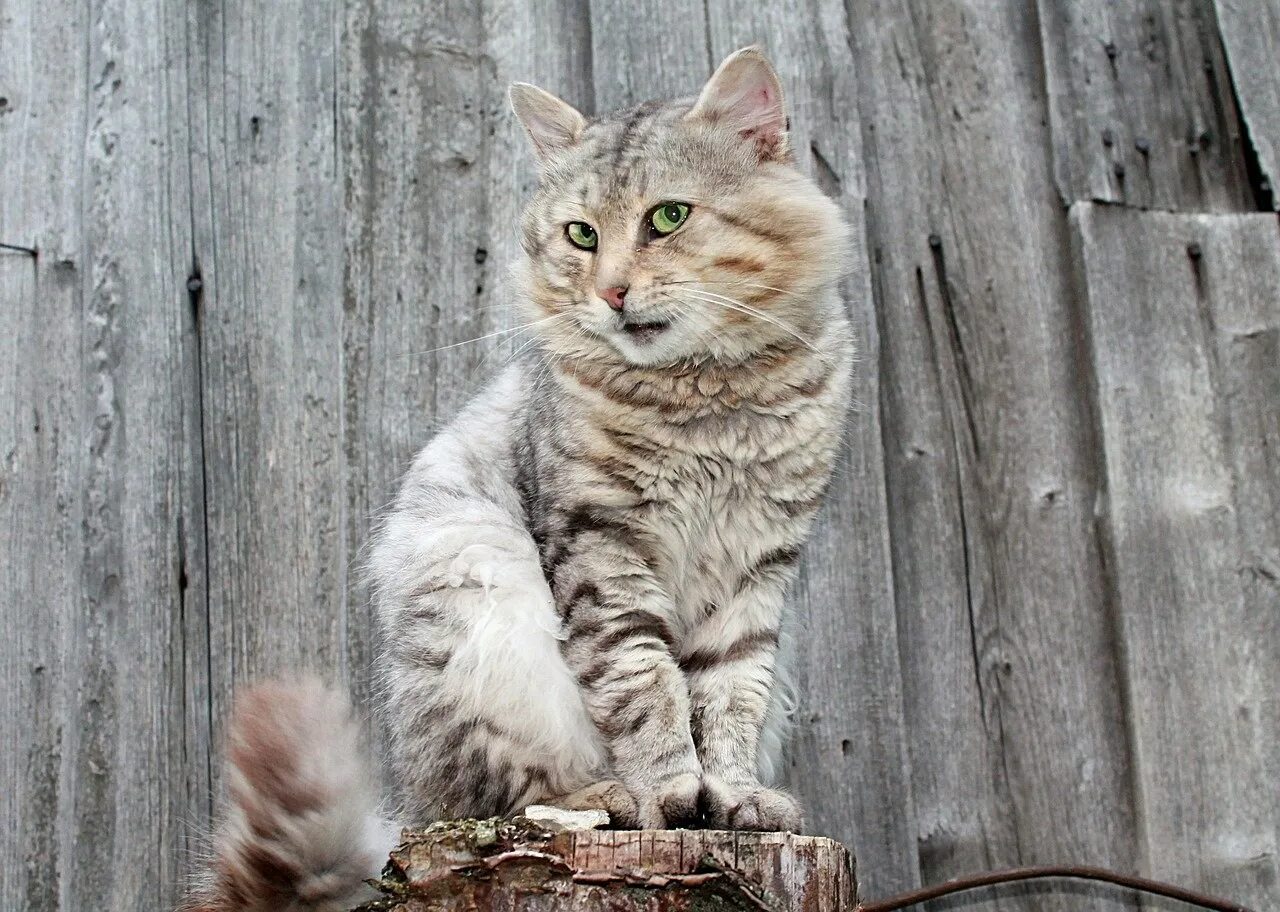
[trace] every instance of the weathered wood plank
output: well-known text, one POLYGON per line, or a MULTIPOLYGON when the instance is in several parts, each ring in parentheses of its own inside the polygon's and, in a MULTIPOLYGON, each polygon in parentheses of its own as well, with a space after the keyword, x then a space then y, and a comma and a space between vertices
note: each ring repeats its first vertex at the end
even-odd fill
POLYGON ((797 665, 800 699, 788 781, 806 806, 808 830, 847 842, 862 860, 863 884, 869 895, 882 895, 918 885, 919 874, 902 702, 902 688, 889 547, 880 405, 880 349, 864 238, 866 197, 857 81, 862 66, 855 58, 843 3, 816 2, 802 16, 786 6, 732 0, 708 5, 711 51, 715 63, 743 45, 763 41, 785 80, 791 112, 793 145, 799 164, 842 204, 855 229, 854 274, 844 289, 859 348, 847 448, 838 465, 829 500, 805 554, 794 598, 800 616, 797 665))
MULTIPOLYGON (((0 844, 0 903, 6 908, 57 909, 61 841, 60 836, 65 692, 64 665, 60 645, 77 601, 77 573, 47 574, 48 568, 77 566, 75 542, 78 517, 71 514, 78 484, 73 463, 61 450, 79 437, 79 396, 62 378, 78 374, 80 359, 72 328, 79 326, 79 296, 68 281, 52 288, 53 273, 39 298, 38 264, 33 258, 0 251, 0 335, 4 348, 0 361, 0 400, 6 405, 0 439, 0 621, 6 634, 0 651, 3 669, 0 681, 0 815, 4 834, 0 844), (42 352, 39 365, 25 355, 34 345, 42 352)), ((34 218, 19 221, 8 207, 0 221, 4 238, 16 238, 16 229, 38 227, 34 218)), ((14 134, 0 134, 7 143, 14 134)))
POLYGON ((1280 0, 1215 0, 1217 19, 1239 110, 1247 132, 1245 139, 1252 146, 1259 172, 1256 176, 1258 203, 1280 209, 1280 67, 1276 67, 1276 57, 1280 50, 1280 0))
POLYGON ((191 277, 199 346, 202 395, 202 456, 206 470, 211 696, 215 742, 220 744, 234 683, 252 677, 287 674, 307 666, 334 680, 345 678, 345 587, 349 562, 342 533, 341 368, 341 237, 337 180, 334 50, 336 5, 327 3, 277 4, 266 2, 241 7, 197 4, 185 8, 185 25, 193 46, 185 64, 191 124, 188 152, 191 160, 193 253, 184 258, 191 277))
POLYGON ((192 379, 182 262, 190 249, 185 173, 174 146, 185 134, 185 98, 167 63, 182 47, 181 21, 125 1, 81 5, 3 3, 0 17, 0 240, 38 247, 39 258, 0 262, 0 336, 6 349, 0 383, 6 413, 0 431, 0 522, 4 544, 0 568, 4 708, 0 723, 6 837, 0 847, 0 906, 24 910, 164 908, 174 902, 184 844, 205 817, 207 715, 188 685, 204 671, 199 506, 200 473, 187 434, 192 379))
MULTIPOLYGON (((1054 199, 1034 12, 1022 3, 858 2, 852 7, 866 129, 872 257, 883 340, 885 443, 899 628, 921 872, 926 883, 996 866, 1091 858, 1124 867, 1136 863, 1129 769, 1093 514, 1095 494, 1091 435, 1075 348, 1067 225, 1054 199)), ((1080 901, 1004 892, 982 907, 1075 908, 1080 901)))
POLYGON ((718 61, 710 43, 709 20, 712 5, 695 0, 642 0, 624 4, 595 0, 589 4, 592 45, 592 68, 598 112, 604 113, 648 100, 695 95, 718 61))
MULTIPOLYGON (((344 184, 343 369, 346 552, 358 556, 376 515, 391 498, 409 459, 529 337, 521 332, 459 345, 512 326, 505 274, 517 251, 516 224, 520 200, 532 187, 535 171, 505 97, 509 81, 535 81, 590 111, 590 27, 584 3, 567 0, 535 9, 524 2, 501 2, 480 7, 461 1, 424 6, 407 2, 348 4, 343 31, 339 112, 344 184)), ((358 573, 353 573, 346 636, 358 697, 368 700, 368 669, 375 648, 367 595, 358 573)))
POLYGON ((1242 211, 1254 207, 1230 79, 1211 6, 1199 0, 1141 0, 1125 3, 1091 0, 1067 3, 1037 0, 1058 188, 1063 201, 1096 200, 1153 208, 1194 211, 1242 211))
MULTIPOLYGON (((281 5, 0 0, 0 241, 40 248, 0 258, 0 907, 37 910, 166 908, 209 809, 209 730, 236 679, 310 665, 368 695, 371 626, 355 567, 371 521, 412 454, 497 367, 514 345, 497 340, 430 352, 510 325, 501 275, 515 253, 514 214, 534 172, 503 94, 510 79, 537 81, 591 112, 644 97, 694 92, 720 56, 747 42, 765 42, 791 91, 799 155, 858 220, 869 197, 877 262, 848 286, 865 351, 849 452, 796 599, 810 620, 800 654, 804 706, 789 779, 808 805, 812 827, 858 845, 871 895, 1004 861, 1088 860, 1139 868, 1274 906, 1280 755, 1280 507, 1280 268, 1274 219, 1140 217, 1085 206, 1076 213, 1101 439, 1085 417, 1061 198, 1219 211, 1255 207, 1227 64, 1263 177, 1276 178, 1277 1, 1082 3, 928 3, 820 0, 804 8, 739 2, 610 4, 585 0, 281 5), (1089 508, 1105 481, 1110 590, 1103 591, 1089 508), (870 319, 872 278, 882 318, 870 319)), ((1010 893, 986 908, 1031 906, 1010 893)))
MULTIPOLYGON (((798 681, 801 690, 796 743, 787 777, 808 809, 808 829, 850 842, 864 862, 869 889, 883 892, 917 883, 908 811, 897 658, 893 624, 880 445, 877 378, 873 370, 862 369, 854 390, 861 409, 852 422, 850 448, 840 466, 829 506, 809 548, 796 597, 804 628, 797 647, 798 681), (845 559, 852 552, 861 556, 854 564, 845 559), (865 788, 873 779, 883 787, 865 788)), ((856 225, 861 225, 863 196, 852 60, 839 6, 825 3, 804 17, 786 9, 732 2, 679 8, 592 3, 593 70, 599 110, 611 110, 649 98, 695 95, 718 61, 740 46, 762 42, 781 70, 792 114, 793 138, 802 165, 818 176, 829 193, 844 201, 856 225), (660 48, 662 54, 637 56, 637 49, 660 48)), ((864 253, 858 250, 858 279, 848 284, 864 365, 875 365, 877 348, 864 253)))
MULTIPOLYGON (((1225 441, 1231 462, 1241 553, 1239 570, 1245 602, 1245 634, 1257 647, 1255 666, 1263 708, 1260 742, 1267 765, 1263 781, 1280 784, 1280 225, 1269 231, 1264 220, 1250 220, 1247 230, 1232 234, 1240 241, 1227 265, 1240 267, 1237 272, 1223 272, 1223 263, 1206 261, 1201 271, 1213 340, 1216 390, 1225 426, 1225 441)), ((1273 791, 1277 798, 1271 817, 1280 845, 1280 793, 1273 791)))
POLYGON ((485 374, 477 370, 487 353, 484 346, 463 345, 443 351, 433 351, 500 328, 502 318, 486 311, 485 280, 494 266, 476 252, 488 248, 488 128, 502 112, 502 88, 489 84, 482 13, 474 5, 461 2, 438 4, 350 5, 347 14, 343 103, 347 270, 345 278, 346 423, 356 485, 369 484, 375 492, 374 509, 386 501, 413 453, 462 404, 485 374))
POLYGON ((1255 356, 1275 345, 1280 294, 1280 234, 1273 216, 1180 216, 1082 204, 1072 211, 1084 281, 1106 467, 1104 516, 1113 604, 1123 645, 1130 730, 1134 748, 1144 863, 1152 875, 1199 886, 1262 909, 1280 904, 1274 768, 1274 705, 1277 677, 1276 617, 1280 604, 1275 586, 1250 586, 1250 578, 1274 565, 1278 535, 1273 491, 1256 500, 1272 469, 1255 449, 1277 425, 1277 362, 1255 356))

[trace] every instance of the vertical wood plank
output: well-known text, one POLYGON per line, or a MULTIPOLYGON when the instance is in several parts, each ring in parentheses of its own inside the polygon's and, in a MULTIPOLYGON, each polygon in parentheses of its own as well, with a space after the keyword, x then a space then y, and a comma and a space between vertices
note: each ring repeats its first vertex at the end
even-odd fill
POLYGON ((1257 173, 1252 176, 1256 183, 1257 203, 1280 209, 1280 68, 1274 64, 1280 48, 1280 0, 1215 0, 1215 10, 1235 94, 1245 129, 1246 154, 1256 155, 1257 173))
POLYGON ((710 44, 709 19, 711 5, 694 0, 644 0, 623 4, 597 0, 589 4, 592 45, 592 68, 598 113, 606 113, 649 100, 695 96, 718 61, 710 44))
MULTIPOLYGON (((898 670, 887 547, 876 372, 877 345, 863 249, 855 255, 860 267, 848 290, 862 353, 855 394, 859 404, 829 506, 809 547, 796 597, 804 621, 798 651, 801 693, 798 736, 788 777, 807 807, 810 830, 843 839, 856 847, 870 892, 894 890, 918 882, 911 841, 909 789, 905 771, 898 670), (851 552, 861 556, 855 564, 846 559, 851 552)), ((855 225, 861 226, 863 196, 854 72, 840 7, 827 3, 807 13, 728 2, 676 10, 594 3, 592 7, 593 66, 599 110, 610 110, 651 98, 694 96, 719 60, 740 46, 761 42, 781 69, 791 108, 795 144, 801 163, 822 182, 827 192, 844 202, 855 225), (646 48, 662 48, 662 54, 638 55, 646 48), (617 63, 641 56, 623 68, 617 63)))
POLYGON ((182 53, 183 30, 168 8, 129 0, 109 0, 85 5, 4 3, 0 12, 0 240, 38 247, 39 258, 1 262, 4 420, 0 435, 0 519, 4 548, 0 574, 4 708, 1 718, 6 839, 0 850, 3 907, 29 910, 166 908, 174 903, 185 841, 205 819, 203 760, 208 716, 188 687, 203 665, 202 581, 198 491, 202 480, 187 437, 193 392, 183 263, 190 248, 186 178, 180 144, 185 132, 185 89, 168 62, 182 53))
POLYGON ((349 557, 341 532, 341 240, 337 184, 335 40, 337 7, 331 3, 264 4, 196 4, 185 9, 194 52, 188 57, 193 246, 191 280, 201 283, 196 308, 202 390, 202 453, 206 470, 211 645, 210 684, 215 734, 223 729, 234 681, 312 668, 332 681, 345 677, 345 587, 349 557))
MULTIPOLYGON (((1212 331, 1216 388, 1225 427, 1224 439, 1230 458, 1241 549, 1239 569, 1245 603, 1244 634, 1256 644, 1256 686, 1262 702, 1261 737, 1265 783, 1280 784, 1280 222, 1268 226, 1265 219, 1249 219, 1243 229, 1228 232, 1230 251, 1226 258, 1205 259, 1199 271, 1208 320, 1212 331)), ((1273 789, 1272 822, 1280 845, 1280 793, 1273 789)))
MULTIPOLYGON (((590 26, 583 2, 564 0, 546 5, 502 1, 479 7, 459 0, 425 7, 413 2, 348 4, 343 29, 339 112, 343 162, 343 393, 346 535, 349 554, 359 556, 378 513, 390 500, 411 457, 529 337, 520 332, 467 342, 512 327, 506 272, 518 249, 515 231, 521 198, 532 188, 534 173, 520 129, 509 112, 506 91, 511 80, 535 81, 589 111, 593 107, 590 77, 590 26)), ((347 640, 359 696, 369 698, 367 670, 375 648, 366 589, 357 573, 352 576, 347 640)))
MULTIPOLYGON (((884 344, 881 360, 891 528, 919 857, 923 880, 933 882, 989 867, 1091 858, 1121 867, 1134 865, 1134 825, 1128 761, 1093 513, 1096 489, 1084 383, 1077 364, 1067 225, 1055 201, 1035 17, 1023 3, 902 3, 869 1, 852 6, 865 120, 873 271, 884 344)), ((1080 899, 1001 891, 980 908, 1074 909, 1080 899)), ((1091 891, 1090 904, 1104 905, 1102 891, 1091 891)))
POLYGON ((1119 629, 1123 639, 1145 867, 1154 875, 1225 894, 1256 908, 1274 908, 1280 900, 1276 825, 1277 793, 1267 762, 1276 740, 1274 716, 1277 590, 1248 583, 1276 554, 1275 502, 1251 498, 1263 477, 1241 486, 1235 472, 1242 463, 1262 472, 1256 428, 1276 425, 1276 362, 1254 362, 1248 349, 1274 341, 1280 272, 1280 236, 1273 216, 1186 216, 1083 205, 1072 210, 1084 278, 1106 468, 1105 526, 1119 629))
POLYGON ((842 839, 856 851, 866 895, 882 895, 919 884, 910 772, 904 728, 901 675, 890 562, 880 406, 879 345, 865 244, 866 199, 857 80, 865 75, 854 53, 843 4, 831 2, 812 4, 802 16, 784 6, 730 1, 708 4, 709 43, 716 62, 745 44, 762 42, 781 71, 791 111, 793 143, 799 164, 842 204, 855 230, 854 275, 843 287, 859 348, 848 439, 826 507, 806 551, 794 597, 801 618, 797 656, 800 705, 788 779, 806 807, 809 831, 842 839))
MULTIPOLYGON (((80 376, 81 294, 71 272, 46 269, 32 255, 0 249, 0 485, 0 623, 5 634, 0 653, 0 906, 46 912, 58 909, 58 874, 64 866, 59 838, 65 695, 63 634, 78 609, 78 509, 81 398, 75 384, 62 379, 80 376)), ((81 144, 77 131, 85 112, 83 63, 74 78, 37 88, 50 75, 23 51, 27 44, 43 38, 49 48, 49 60, 64 60, 82 16, 74 16, 65 34, 38 26, 27 3, 0 2, 0 97, 0 242, 67 253, 79 250, 78 158, 69 153, 81 144), (47 170, 47 180, 35 180, 38 166, 47 170)))
POLYGON ((1200 211, 1240 211, 1254 208, 1238 117, 1212 6, 1196 0, 1141 0, 1125 3, 1091 0, 1066 3, 1037 0, 1059 193, 1064 201, 1095 200, 1152 208, 1200 211))
MULTIPOLYGON (((808 806, 811 826, 857 847, 869 896, 993 864, 1078 859, 1146 869, 1269 907, 1276 904, 1280 763, 1280 375, 1280 244, 1274 219, 1174 216, 1078 206, 1073 271, 1061 199, 1224 211, 1275 203, 1277 2, 997 3, 815 0, 808 5, 555 1, 177 4, 157 0, 0 0, 0 241, 39 248, 39 257, 0 251, 0 907, 37 910, 168 908, 210 810, 211 727, 220 727, 234 681, 310 666, 368 696, 372 631, 357 565, 371 522, 413 454, 527 336, 437 349, 511 326, 503 274, 516 252, 514 220, 535 173, 504 96, 509 80, 534 80, 590 112, 697 89, 720 57, 744 43, 765 43, 789 88, 799 157, 860 224, 869 206, 871 253, 847 288, 863 351, 849 451, 805 565, 796 601, 810 621, 799 653, 804 705, 789 778, 808 806), (1090 523, 1097 491, 1104 491, 1105 566, 1090 523), (1094 382, 1097 433, 1082 401, 1094 382)), ((1006 893, 981 908, 1072 908, 1044 896, 1006 893)))
MULTIPOLYGON (((0 845, 0 902, 6 908, 28 908, 41 912, 58 908, 58 878, 61 865, 59 830, 66 681, 60 643, 77 607, 77 572, 47 575, 47 568, 76 568, 76 517, 70 509, 76 498, 78 462, 61 453, 64 442, 72 448, 79 431, 79 396, 61 377, 78 375, 80 364, 75 330, 80 323, 79 296, 64 281, 56 294, 48 271, 44 290, 40 289, 40 267, 33 258, 0 252, 0 323, 5 355, 0 360, 0 393, 5 409, 0 448, 0 533, 3 537, 0 618, 6 635, 0 649, 4 675, 0 687, 0 759, 0 816, 5 833, 0 845), (36 365, 23 353, 38 345, 42 361, 36 365)), ((6 238, 19 228, 38 228, 35 218, 19 222, 11 208, 0 221, 6 238)), ((52 232, 40 232, 43 240, 54 241, 52 232)))

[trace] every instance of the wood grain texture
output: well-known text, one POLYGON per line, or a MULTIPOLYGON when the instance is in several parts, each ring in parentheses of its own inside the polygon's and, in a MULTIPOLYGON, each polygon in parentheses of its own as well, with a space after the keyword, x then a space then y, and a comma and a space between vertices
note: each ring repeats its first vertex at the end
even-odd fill
MULTIPOLYGON (((512 326, 504 271, 516 254, 515 219, 535 172, 504 95, 510 80, 535 81, 591 113, 653 96, 694 93, 723 54, 756 41, 772 52, 790 96, 798 157, 871 240, 846 288, 862 349, 848 448, 794 599, 807 624, 798 649, 802 706, 786 778, 806 804, 811 828, 855 846, 869 898, 998 863, 1080 861, 1143 870, 1274 907, 1280 766, 1280 404, 1279 244, 1274 216, 1207 215, 1274 205, 1277 0, 813 2, 520 0, 282 4, 132 0, 0 0, 0 242, 40 251, 0 251, 0 907, 40 911, 168 907, 212 812, 222 719, 237 681, 307 666, 350 685, 367 708, 375 642, 358 565, 369 530, 413 454, 528 337, 523 331, 456 345, 512 326)), ((973 908, 1075 908, 1079 894, 1000 891, 973 908)), ((1132 903, 1089 889, 1092 908, 1132 903)))
MULTIPOLYGON (((963 4, 859 2, 853 6, 865 122, 873 267, 884 346, 881 362, 894 566, 921 876, 929 883, 977 870, 1086 857, 1125 867, 1135 864, 1129 766, 1092 512, 1097 490, 1074 331, 1067 224, 1054 199, 1044 96, 1037 90, 1036 18, 1024 3, 963 4)), ((1081 900, 1002 891, 980 908, 1076 908, 1081 900)))
POLYGON ((372 684, 369 671, 376 644, 359 563, 371 527, 393 495, 414 454, 531 337, 514 329, 506 272, 518 250, 516 225, 521 203, 532 190, 536 175, 521 128, 508 113, 507 85, 517 80, 538 82, 587 110, 592 110, 590 30, 584 4, 571 0, 534 9, 521 1, 489 4, 482 9, 465 2, 423 5, 409 1, 347 4, 342 32, 340 126, 343 165, 342 406, 346 544, 355 562, 349 581, 346 637, 357 698, 366 705, 372 684))
POLYGON ((735 909, 780 912, 843 912, 857 908, 858 894, 852 855, 840 843, 821 837, 715 831, 590 831, 550 834, 517 822, 469 821, 443 824, 423 833, 405 832, 403 844, 392 853, 386 894, 391 910, 504 908, 526 912, 584 909, 638 910, 735 909))
POLYGON ((1253 208, 1238 117, 1212 6, 1199 0, 1132 0, 1122 3, 1094 0, 1067 3, 1037 0, 1058 187, 1063 201, 1096 200, 1150 208, 1199 211, 1239 211, 1253 208))
POLYGON ((1280 208, 1280 68, 1275 65, 1276 52, 1280 45, 1280 0, 1215 0, 1215 8, 1238 106, 1245 129, 1246 153, 1256 156, 1256 201, 1273 209, 1280 208))
POLYGON ((598 113, 610 112, 651 99, 695 96, 718 62, 710 43, 709 19, 712 4, 691 0, 644 0, 623 4, 600 0, 592 0, 588 7, 591 25, 592 72, 598 113))
MULTIPOLYGON (((1256 650, 1252 669, 1262 708, 1259 731, 1264 765, 1262 783, 1274 785, 1280 782, 1280 265, 1280 224, 1251 218, 1244 229, 1227 232, 1227 242, 1236 242, 1224 261, 1207 262, 1201 272, 1212 333, 1216 396, 1224 425, 1224 442, 1229 455, 1239 533, 1240 558, 1239 573, 1243 586, 1246 631, 1256 650)), ((1270 814, 1280 846, 1280 800, 1278 796, 1270 814)))
POLYGON ((235 683, 256 677, 286 675, 308 667, 334 681, 345 679, 345 586, 349 557, 342 534, 340 207, 336 139, 335 4, 194 4, 185 8, 185 29, 191 45, 184 67, 190 123, 187 151, 191 165, 191 250, 185 257, 199 339, 202 426, 200 443, 205 472, 210 648, 209 682, 215 743, 219 743, 235 683))
POLYGON ((828 501, 802 558, 801 574, 793 596, 799 615, 797 654, 799 700, 788 781, 808 810, 808 829, 847 842, 861 861, 865 890, 879 896, 919 884, 902 696, 881 440, 880 349, 865 242, 866 195, 856 76, 860 71, 842 4, 818 2, 802 17, 781 6, 733 2, 708 5, 711 55, 717 61, 746 44, 763 43, 780 64, 792 120, 792 140, 798 163, 842 206, 854 228, 853 273, 843 288, 858 347, 849 430, 828 501), (873 779, 880 784, 873 790, 861 785, 873 779))
POLYGON ((1280 287, 1280 236, 1274 216, 1186 216, 1082 205, 1072 211, 1085 284, 1102 439, 1106 455, 1103 519, 1118 630, 1125 660, 1124 678, 1141 804, 1139 818, 1143 862, 1151 874, 1232 896, 1261 910, 1280 904, 1274 772, 1277 590, 1250 584, 1261 574, 1264 580, 1280 543, 1269 467, 1255 463, 1268 457, 1256 449, 1275 428, 1277 361, 1256 356, 1259 341, 1274 348, 1280 287))
MULTIPOLYGON (((880 443, 878 378, 873 368, 879 355, 864 248, 854 250, 854 277, 845 286, 860 350, 849 441, 822 520, 802 562, 802 574, 794 598, 800 617, 797 732, 787 777, 809 811, 809 827, 848 842, 863 861, 868 888, 882 893, 918 883, 912 839, 888 546, 880 443), (858 786, 871 777, 884 786, 871 791, 858 786), (846 554, 859 554, 857 563, 842 559, 846 554)), ((681 9, 592 4, 596 97, 600 110, 613 109, 655 97, 695 95, 718 61, 743 45, 761 43, 778 63, 792 118, 792 143, 801 166, 816 176, 829 194, 842 202, 861 240, 864 201, 854 64, 842 8, 836 3, 819 3, 805 17, 785 8, 748 3, 721 2, 681 9), (634 59, 639 51, 660 47, 665 53, 634 59)))
POLYGON ((5 836, 0 854, 0 905, 7 909, 162 908, 172 904, 193 830, 207 817, 207 713, 192 684, 204 676, 200 468, 190 441, 194 378, 183 264, 190 249, 184 161, 171 155, 185 134, 183 86, 168 79, 167 58, 182 45, 181 19, 126 2, 35 5, 5 2, 0 17, 0 240, 37 248, 39 257, 0 258, 0 392, 6 413, 0 433, 0 621, 3 625, 3 714, 0 718, 5 836))

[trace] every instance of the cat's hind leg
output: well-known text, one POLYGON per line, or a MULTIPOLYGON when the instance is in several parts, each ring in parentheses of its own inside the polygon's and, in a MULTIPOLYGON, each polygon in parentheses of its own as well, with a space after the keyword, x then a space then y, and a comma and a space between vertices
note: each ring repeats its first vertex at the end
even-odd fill
POLYGON ((524 432, 519 412, 529 384, 515 367, 499 378, 421 452, 407 475, 393 507, 375 534, 368 565, 382 631, 379 706, 386 722, 408 819, 417 824, 441 817, 505 815, 564 796, 611 777, 608 755, 585 706, 581 684, 561 653, 567 633, 546 578, 539 549, 528 526, 512 440, 524 432))
POLYGON ((381 663, 381 707, 391 735, 393 758, 408 820, 417 824, 444 817, 481 817, 515 813, 532 803, 546 803, 607 777, 607 762, 598 733, 586 711, 579 683, 560 652, 564 628, 542 570, 537 547, 515 510, 472 487, 411 478, 398 509, 387 518, 373 552, 371 568, 378 587, 377 604, 385 632, 381 663))

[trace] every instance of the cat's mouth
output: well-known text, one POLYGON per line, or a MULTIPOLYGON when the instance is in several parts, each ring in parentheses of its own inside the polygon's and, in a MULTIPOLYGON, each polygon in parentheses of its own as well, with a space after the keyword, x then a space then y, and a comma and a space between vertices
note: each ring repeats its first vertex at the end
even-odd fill
POLYGON ((627 321, 622 324, 621 329, 630 340, 640 343, 647 343, 652 341, 669 327, 670 323, 664 320, 650 320, 648 321, 627 321))

